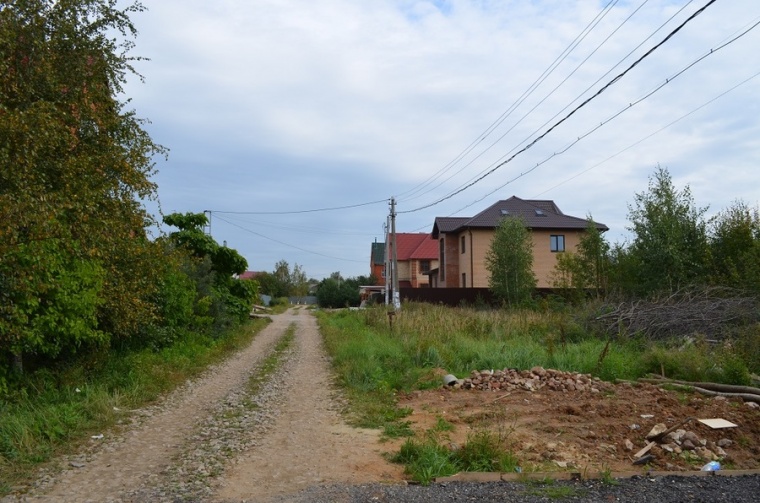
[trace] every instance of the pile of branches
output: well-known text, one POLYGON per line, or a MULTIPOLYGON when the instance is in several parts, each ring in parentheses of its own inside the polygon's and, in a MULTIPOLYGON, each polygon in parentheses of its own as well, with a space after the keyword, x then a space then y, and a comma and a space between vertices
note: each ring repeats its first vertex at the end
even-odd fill
POLYGON ((680 380, 666 379, 660 376, 650 375, 650 378, 641 378, 637 381, 654 384, 659 386, 668 385, 682 388, 688 391, 691 390, 709 396, 720 396, 728 398, 739 398, 746 402, 752 402, 760 404, 760 388, 751 386, 741 386, 718 383, 702 382, 692 382, 680 380))
POLYGON ((760 321, 760 304, 755 297, 744 295, 735 290, 716 287, 698 289, 680 290, 664 298, 623 302, 616 304, 606 304, 603 308, 604 314, 597 316, 592 322, 596 329, 609 337, 624 335, 642 335, 652 340, 664 340, 676 337, 699 335, 713 341, 723 340, 731 327, 749 324, 760 321))

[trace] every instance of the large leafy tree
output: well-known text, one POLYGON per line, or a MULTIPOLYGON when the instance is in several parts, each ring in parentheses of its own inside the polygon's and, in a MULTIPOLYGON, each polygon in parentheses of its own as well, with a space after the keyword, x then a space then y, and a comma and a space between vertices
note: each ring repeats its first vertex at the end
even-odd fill
POLYGON ((571 297, 579 300, 583 298, 587 292, 592 292, 598 296, 607 288, 610 247, 593 219, 589 215, 586 230, 581 236, 576 251, 562 253, 557 256, 557 263, 553 272, 554 280, 554 286, 568 293, 571 297))
POLYGON ((322 280, 317 287, 317 300, 320 307, 331 308, 341 308, 354 306, 358 306, 361 302, 359 288, 359 281, 355 278, 343 279, 340 273, 332 273, 329 277, 322 280))
POLYGON ((756 208, 750 208, 745 202, 737 201, 730 207, 720 212, 712 222, 710 237, 710 244, 712 264, 712 281, 720 285, 741 288, 760 293, 760 211, 756 208))
POLYGON ((209 314, 219 329, 247 318, 253 303, 258 296, 258 282, 251 280, 240 280, 235 277, 247 269, 247 260, 235 250, 226 246, 219 245, 210 235, 206 234, 203 229, 208 223, 207 217, 202 213, 173 213, 164 217, 164 223, 179 228, 169 234, 169 239, 174 245, 192 255, 195 261, 195 270, 193 274, 197 285, 200 305, 208 304, 209 312, 200 314, 209 314))
POLYGON ((508 305, 518 305, 529 300, 536 286, 536 279, 532 269, 533 260, 532 237, 525 223, 521 218, 513 217, 504 217, 497 228, 489 250, 486 256, 486 266, 489 272, 489 287, 497 298, 508 305))
POLYGON ((105 334, 126 338, 155 314, 150 298, 157 288, 151 265, 161 258, 156 246, 147 238, 145 229, 152 221, 140 202, 155 196, 155 184, 149 179, 154 169, 153 156, 164 152, 143 129, 143 122, 119 99, 127 78, 133 71, 129 51, 136 31, 129 16, 143 8, 139 3, 117 10, 115 0, 5 0, 0 11, 0 257, 0 291, 0 349, 19 356, 26 351, 54 355, 64 349, 72 350, 88 341, 102 341, 105 334))
POLYGON ((622 280, 624 289, 639 296, 671 291, 705 281, 709 258, 707 226, 704 216, 707 209, 696 206, 688 186, 682 190, 675 189, 670 175, 666 169, 658 167, 649 180, 648 190, 635 195, 634 205, 629 207, 630 230, 633 234, 633 241, 617 262, 624 267, 619 276, 622 280))

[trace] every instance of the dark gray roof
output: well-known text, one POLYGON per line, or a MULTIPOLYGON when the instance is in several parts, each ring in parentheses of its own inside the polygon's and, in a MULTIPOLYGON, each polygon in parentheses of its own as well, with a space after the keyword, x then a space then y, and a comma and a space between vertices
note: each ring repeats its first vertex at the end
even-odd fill
MULTIPOLYGON (((554 202, 550 200, 524 200, 514 196, 508 199, 499 201, 471 218, 461 217, 436 217, 433 232, 435 238, 439 232, 455 232, 468 228, 495 228, 503 218, 510 216, 520 217, 525 221, 528 228, 535 229, 585 229, 588 224, 587 219, 564 215, 554 202)), ((601 231, 609 230, 607 226, 597 222, 597 228, 601 231)))
POLYGON ((371 252, 371 259, 373 264, 384 264, 385 260, 385 243, 375 241, 372 243, 371 252))
POLYGON ((468 221, 471 217, 436 217, 434 223, 432 234, 433 239, 437 239, 439 233, 446 233, 451 232, 459 228, 468 221))

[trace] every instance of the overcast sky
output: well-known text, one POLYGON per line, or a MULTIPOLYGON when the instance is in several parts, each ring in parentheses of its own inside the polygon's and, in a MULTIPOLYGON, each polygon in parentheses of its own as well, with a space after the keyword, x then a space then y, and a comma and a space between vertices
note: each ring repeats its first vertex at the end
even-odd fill
POLYGON ((698 206, 708 206, 711 215, 739 200, 756 207, 760 201, 760 26, 730 43, 760 20, 758 0, 717 0, 612 85, 522 153, 517 153, 652 49, 710 0, 518 0, 443 1, 385 0, 143 0, 148 10, 132 17, 139 31, 133 55, 151 58, 136 65, 146 82, 133 78, 125 91, 138 115, 151 121, 146 127, 155 141, 170 149, 169 160, 157 159, 159 196, 164 213, 212 210, 211 235, 246 256, 250 269, 272 271, 278 259, 301 265, 308 276, 320 279, 337 270, 345 277, 369 274, 371 241, 382 241, 390 197, 398 199, 398 232, 430 232, 436 216, 470 216, 509 196, 554 200, 565 214, 592 218, 609 226, 608 240, 613 243, 627 239, 627 216, 635 194, 645 191, 657 164, 668 169, 677 188, 689 186, 698 206), (309 211, 358 205, 340 210, 309 211))

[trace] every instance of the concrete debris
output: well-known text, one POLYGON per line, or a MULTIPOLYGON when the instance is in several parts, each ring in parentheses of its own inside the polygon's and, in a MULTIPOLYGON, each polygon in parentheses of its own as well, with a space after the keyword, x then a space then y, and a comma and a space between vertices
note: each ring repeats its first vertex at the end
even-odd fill
POLYGON ((472 371, 469 377, 464 379, 461 386, 464 389, 470 389, 486 391, 509 390, 522 390, 531 392, 543 389, 561 392, 568 392, 575 391, 597 393, 605 390, 612 389, 612 385, 588 374, 561 371, 536 367, 522 371, 516 369, 488 370, 472 371))

